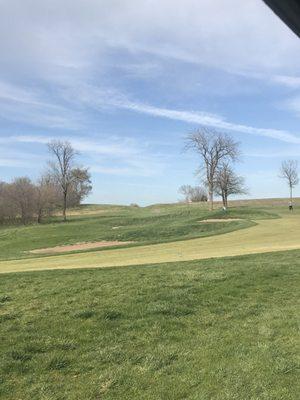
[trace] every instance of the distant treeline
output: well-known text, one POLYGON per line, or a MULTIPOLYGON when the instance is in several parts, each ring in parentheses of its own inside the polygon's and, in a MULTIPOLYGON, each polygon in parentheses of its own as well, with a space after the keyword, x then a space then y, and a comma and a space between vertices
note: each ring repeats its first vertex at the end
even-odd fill
POLYGON ((66 208, 80 205, 84 198, 90 193, 92 189, 90 173, 87 168, 82 168, 74 165, 74 159, 76 154, 70 143, 56 141, 48 145, 51 152, 54 156, 54 160, 50 162, 47 172, 40 177, 37 182, 34 182, 27 177, 21 177, 15 178, 11 183, 0 182, 0 224, 5 224, 20 223, 26 224, 32 222, 42 222, 43 218, 51 216, 57 210, 61 209, 66 220, 66 208))

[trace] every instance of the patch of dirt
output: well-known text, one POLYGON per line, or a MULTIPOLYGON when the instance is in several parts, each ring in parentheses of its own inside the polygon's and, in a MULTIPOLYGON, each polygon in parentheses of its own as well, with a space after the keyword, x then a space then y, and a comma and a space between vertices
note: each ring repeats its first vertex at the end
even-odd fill
POLYGON ((239 221, 243 219, 239 218, 227 218, 221 219, 222 218, 218 219, 207 219, 199 221, 201 223, 207 223, 220 222, 224 222, 239 221))
POLYGON ((100 242, 93 242, 79 243, 72 245, 55 246, 55 247, 39 249, 31 250, 30 253, 38 254, 59 253, 74 251, 79 250, 84 250, 98 248, 107 247, 111 247, 115 246, 129 244, 134 242, 130 241, 123 242, 117 241, 102 241, 100 242))

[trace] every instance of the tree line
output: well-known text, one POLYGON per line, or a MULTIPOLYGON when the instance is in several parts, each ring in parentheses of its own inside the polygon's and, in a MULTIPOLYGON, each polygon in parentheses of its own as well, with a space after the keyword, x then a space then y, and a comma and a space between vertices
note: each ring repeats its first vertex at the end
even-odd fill
MULTIPOLYGON (((41 223, 44 217, 51 216, 57 209, 61 209, 64 222, 66 221, 68 207, 78 206, 92 190, 91 177, 88 168, 78 166, 76 162, 77 153, 68 141, 53 141, 48 144, 48 149, 52 157, 45 172, 35 183, 27 177, 18 177, 9 183, 0 181, 0 224, 22 221, 23 224, 34 221, 41 223)), ((214 205, 214 195, 221 196, 224 209, 228 208, 228 197, 232 195, 244 194, 248 193, 244 178, 236 173, 234 169, 234 164, 240 157, 239 143, 235 141, 228 135, 204 127, 189 134, 186 138, 185 149, 195 151, 200 157, 200 166, 196 173, 201 177, 202 186, 182 185, 179 190, 187 202, 209 201, 211 211, 214 205)), ((298 170, 298 164, 296 160, 286 160, 282 162, 279 176, 286 180, 289 188, 290 200, 289 208, 293 209, 293 189, 299 183, 298 170)))
POLYGON ((63 220, 66 221, 67 217, 67 208, 79 205, 92 189, 91 177, 88 168, 78 166, 76 162, 77 153, 68 141, 53 141, 48 144, 48 149, 52 157, 47 166, 46 172, 42 174, 38 180, 34 182, 27 177, 20 177, 16 178, 10 183, 4 182, 0 182, 0 223, 5 223, 20 222, 24 224, 35 221, 41 223, 44 218, 50 216, 58 209, 62 209, 63 220))
POLYGON ((246 194, 247 190, 244 178, 236 174, 232 165, 239 159, 240 154, 239 143, 234 141, 230 136, 205 127, 202 128, 191 133, 186 137, 185 150, 191 150, 197 153, 200 157, 200 167, 196 172, 200 177, 203 186, 193 187, 189 185, 180 186, 179 192, 184 195, 186 201, 190 202, 199 201, 209 201, 211 210, 213 209, 214 203, 214 195, 219 195, 222 199, 224 209, 228 208, 228 196, 235 194, 246 194), (201 193, 201 196, 195 195, 201 193))
MULTIPOLYGON (((239 160, 240 154, 239 143, 235 141, 229 135, 221 133, 206 127, 202 127, 196 131, 191 133, 186 137, 185 150, 191 150, 197 153, 200 158, 200 167, 196 172, 200 177, 202 185, 193 187, 189 185, 184 185, 179 188, 179 192, 184 195, 185 202, 190 202, 209 201, 211 210, 213 210, 214 202, 214 195, 222 197, 223 208, 227 210, 228 204, 228 197, 231 195, 240 195, 248 193, 245 183, 245 179, 234 171, 234 163, 239 160)), ((280 177, 285 179, 289 187, 290 201, 289 208, 293 209, 293 188, 299 183, 298 172, 298 164, 296 160, 286 160, 282 162, 280 170, 280 177)))

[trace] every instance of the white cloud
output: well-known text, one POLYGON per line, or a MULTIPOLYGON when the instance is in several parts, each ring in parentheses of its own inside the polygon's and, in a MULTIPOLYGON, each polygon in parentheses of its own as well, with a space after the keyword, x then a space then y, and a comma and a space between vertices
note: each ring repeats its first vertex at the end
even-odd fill
POLYGON ((142 113, 160 117, 182 121, 195 124, 209 126, 220 129, 254 135, 262 136, 286 142, 300 144, 300 137, 292 134, 287 131, 265 128, 259 128, 236 123, 228 122, 219 116, 201 112, 186 111, 161 108, 138 103, 127 102, 129 103, 122 102, 119 107, 142 113))
POLYGON ((271 77, 271 81, 277 83, 281 84, 285 86, 293 89, 297 89, 300 88, 300 77, 298 76, 293 76, 279 75, 275 75, 271 77))
MULTIPOLYGON (((45 128, 75 130, 77 135, 66 134, 63 138, 70 140, 78 150, 89 155, 96 170, 106 173, 123 175, 138 174, 145 176, 161 173, 165 165, 154 155, 150 157, 144 145, 127 138, 94 138, 84 139, 78 135, 78 131, 88 131, 89 117, 86 112, 94 109, 107 112, 111 109, 121 109, 154 117, 180 121, 193 125, 206 125, 222 130, 266 137, 288 143, 300 144, 300 136, 289 131, 251 126, 228 120, 220 115, 192 109, 179 109, 161 102, 160 93, 156 93, 156 99, 137 101, 132 99, 141 97, 110 89, 98 89, 119 85, 110 74, 112 66, 117 65, 120 80, 129 76, 140 82, 150 75, 163 81, 162 72, 164 66, 169 65, 163 73, 168 73, 170 66, 178 62, 183 65, 192 64, 195 69, 201 66, 236 74, 240 77, 265 80, 297 90, 300 86, 300 79, 297 75, 300 67, 300 58, 294 56, 300 52, 300 40, 259 0, 150 0, 114 0, 110 1, 88 0, 2 0, 0 18, 0 54, 5 55, 1 60, 0 75, 7 78, 0 81, 0 115, 2 119, 45 128), (95 160, 99 154, 103 159, 120 160, 115 166, 104 162, 97 166, 95 160)), ((52 136, 38 135, 15 135, 10 138, 2 135, 1 143, 47 143, 52 136)), ((300 113, 300 101, 296 96, 286 106, 294 112, 300 113)), ((209 84, 205 81, 206 86, 198 88, 201 96, 204 89, 210 91, 209 84)), ((129 90, 135 90, 122 82, 120 86, 129 90)), ((182 67, 182 81, 187 70, 182 67)))
POLYGON ((27 160, 21 160, 18 158, 8 158, 0 157, 0 165, 1 167, 20 168, 20 167, 24 168, 32 168, 32 162, 31 162, 27 160))
POLYGON ((259 159, 267 158, 271 159, 278 158, 299 158, 300 156, 300 146, 299 148, 295 147, 297 148, 289 149, 278 150, 268 151, 247 151, 244 155, 248 157, 261 158, 259 159))
MULTIPOLYGON (((61 140, 68 140, 91 167, 92 172, 111 175, 126 176, 137 176, 148 177, 161 174, 165 168, 165 163, 159 155, 153 154, 149 155, 147 147, 137 141, 130 138, 122 137, 105 137, 102 135, 101 139, 96 137, 87 139, 65 136, 58 137, 61 140)), ((9 135, 4 138, 0 138, 0 144, 4 144, 6 147, 10 145, 15 147, 9 150, 12 154, 12 158, 8 159, 4 157, 0 154, 0 165, 11 166, 32 166, 35 160, 39 165, 45 162, 44 158, 36 156, 28 160, 25 155, 15 150, 15 148, 18 144, 39 144, 46 145, 49 141, 57 139, 56 137, 37 135, 9 135)), ((3 155, 7 150, 3 149, 3 155)))
POLYGON ((286 100, 283 102, 282 103, 282 107, 292 112, 297 116, 299 117, 300 115, 300 96, 297 96, 286 100))
POLYGON ((52 128, 77 129, 81 126, 80 115, 78 111, 74 111, 58 104, 57 99, 50 99, 48 95, 44 91, 25 86, 13 84, 2 80, 0 82, 0 115, 3 119, 10 120, 14 122, 24 122, 30 125, 43 126, 43 127, 52 128))
POLYGON ((111 1, 85 0, 44 0, 40 2, 33 0, 3 0, 1 4, 0 29, 0 52, 7 55, 1 68, 6 70, 20 68, 25 71, 36 71, 38 75, 53 79, 54 71, 67 77, 68 73, 81 76, 91 69, 101 70, 106 60, 110 58, 110 51, 116 49, 123 50, 129 53, 147 53, 162 58, 171 58, 182 61, 211 66, 231 71, 263 71, 289 69, 295 72, 300 65, 299 58, 294 55, 299 53, 300 43, 294 34, 259 0, 244 1, 234 0, 166 0, 162 1, 118 0, 111 1))
MULTIPOLYGON (((123 109, 156 117, 165 118, 173 120, 182 121, 191 124, 203 125, 213 127, 222 130, 266 137, 277 140, 289 143, 300 144, 300 137, 287 131, 283 130, 268 128, 262 128, 250 126, 234 122, 228 122, 221 116, 201 111, 177 110, 159 107, 139 102, 129 100, 124 94, 112 91, 108 92, 89 86, 86 87, 82 86, 80 90, 80 98, 82 102, 87 104, 91 107, 98 109, 110 107, 123 109)), ((73 97, 71 92, 70 97, 73 97)))
POLYGON ((16 85, 14 85, 8 82, 2 81, 0 81, 0 100, 17 102, 34 105, 39 105, 40 103, 36 97, 35 93, 33 93, 30 89, 26 89, 16 85))
POLYGON ((92 165, 90 168, 91 172, 95 173, 99 173, 107 175, 111 175, 128 177, 132 176, 147 177, 152 177, 162 172, 162 169, 158 170, 157 166, 157 164, 155 169, 153 169, 153 164, 149 165, 140 165, 140 169, 132 166, 128 167, 110 167, 98 165, 92 165))
MULTIPOLYGON (((71 111, 72 107, 77 110, 87 106, 102 111, 112 109, 122 109, 155 117, 164 118, 185 122, 189 124, 203 125, 213 127, 222 130, 266 137, 288 143, 300 144, 300 136, 294 134, 288 131, 270 128, 263 128, 246 125, 236 122, 228 121, 220 115, 208 113, 204 111, 182 110, 178 110, 150 105, 142 102, 131 100, 123 93, 113 89, 103 89, 82 83, 78 83, 77 88, 65 88, 60 94, 67 103, 69 108, 61 108, 57 106, 59 112, 52 115, 44 114, 47 109, 47 102, 40 110, 42 115, 34 114, 33 120, 38 125, 74 129, 79 127, 74 116, 71 111)), ((92 143, 79 138, 66 136, 66 140, 72 140, 74 146, 79 150, 88 151, 103 154, 118 154, 127 153, 127 148, 133 151, 129 138, 123 139, 121 144, 111 142, 108 146, 101 143, 92 143)), ((285 102, 284 107, 300 115, 300 97, 295 97, 285 102)), ((23 93, 22 89, 16 88, 8 93, 12 99, 18 92, 23 93)), ((18 136, 16 140, 31 141, 30 136, 18 136)), ((49 142, 49 138, 33 136, 33 141, 41 140, 49 142)), ((24 112, 28 119, 35 110, 24 112)), ((28 98, 28 102, 33 102, 35 97, 32 93, 28 98)), ((23 94, 24 101, 25 102, 27 98, 23 94)))
MULTIPOLYGON (((283 130, 259 128, 227 121, 222 117, 199 111, 181 110, 152 106, 142 102, 130 101, 126 96, 110 90, 89 94, 86 83, 96 76, 100 87, 105 80, 104 75, 115 63, 115 52, 138 56, 135 63, 123 57, 117 60, 124 74, 134 75, 138 80, 155 71, 160 71, 160 64, 167 58, 190 63, 205 65, 247 77, 265 78, 292 88, 300 87, 300 79, 296 73, 300 67, 300 59, 293 55, 300 53, 300 42, 276 16, 259 0, 246 1, 232 0, 178 0, 128 1, 118 0, 106 2, 94 0, 67 0, 63 2, 56 0, 46 0, 39 2, 32 0, 3 0, 0 18, 0 53, 7 55, 0 67, 3 76, 17 77, 20 82, 31 81, 31 87, 0 80, 0 115, 3 119, 22 122, 30 125, 48 128, 78 130, 89 125, 82 104, 98 104, 102 109, 106 106, 121 108, 145 114, 197 124, 202 124, 233 131, 264 136, 292 143, 299 143, 299 137, 283 130), (42 85, 51 83, 51 91, 47 86, 37 91, 35 83, 42 85)), ((295 99, 287 106, 297 112, 298 104, 295 99)))
MULTIPOLYGON (((77 151, 81 152, 85 152, 119 157, 127 157, 131 156, 135 154, 139 154, 140 149, 136 147, 136 146, 133 140, 128 138, 117 138, 114 140, 111 138, 102 139, 101 142, 94 139, 82 139, 74 137, 66 136, 60 136, 59 140, 67 141, 71 142, 73 146, 77 151), (119 143, 116 143, 118 139, 119 143)), ((56 136, 28 135, 14 135, 10 136, 6 136, 5 138, 0 138, 0 143, 25 143, 44 144, 48 144, 52 140, 57 140, 56 136)))

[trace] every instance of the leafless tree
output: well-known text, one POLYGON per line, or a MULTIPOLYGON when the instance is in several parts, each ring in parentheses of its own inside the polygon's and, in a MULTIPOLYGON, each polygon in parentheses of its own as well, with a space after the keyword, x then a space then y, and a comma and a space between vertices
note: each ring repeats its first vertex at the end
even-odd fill
POLYGON ((7 185, 7 196, 10 202, 12 208, 15 212, 15 217, 20 217, 23 224, 25 224, 33 220, 35 215, 36 193, 36 189, 34 185, 29 178, 25 177, 21 177, 15 179, 12 183, 7 185))
POLYGON ((54 161, 49 162, 50 169, 50 173, 53 178, 59 186, 62 194, 62 200, 63 218, 65 222, 67 218, 66 214, 67 206, 67 200, 70 188, 74 179, 73 171, 76 154, 76 152, 72 146, 68 141, 53 141, 48 144, 49 151, 54 157, 54 161))
POLYGON ((238 143, 234 141, 231 137, 225 134, 219 133, 211 129, 204 127, 188 135, 186 139, 186 149, 191 149, 195 151, 200 155, 202 163, 200 167, 200 173, 204 170, 205 176, 205 181, 207 185, 210 204, 210 209, 213 210, 213 199, 215 179, 217 169, 221 162, 230 161, 235 161, 239 155, 238 143))
POLYGON ((286 160, 282 162, 280 172, 280 177, 286 180, 288 184, 290 191, 290 204, 292 207, 293 197, 293 188, 299 183, 298 170, 298 162, 295 160, 286 160))
POLYGON ((92 190, 91 176, 89 170, 86 168, 81 168, 77 167, 72 170, 73 177, 71 187, 69 192, 67 202, 68 200, 68 206, 76 206, 80 205, 84 198, 88 196, 92 190))
POLYGON ((223 206, 226 208, 228 207, 228 196, 234 194, 246 194, 247 190, 245 186, 245 181, 243 177, 236 174, 228 162, 224 162, 217 168, 214 187, 215 187, 215 193, 222 197, 223 206))
POLYGON ((184 197, 185 201, 189 203, 194 202, 206 202, 207 200, 207 193, 205 189, 203 187, 199 186, 192 187, 191 185, 182 185, 179 189, 179 193, 181 193, 184 197))
POLYGON ((8 219, 11 213, 9 211, 11 205, 7 197, 7 184, 4 182, 0 182, 0 222, 3 223, 8 219))
POLYGON ((36 185, 36 206, 37 222, 41 224, 43 216, 50 216, 58 205, 60 204, 60 197, 59 188, 57 184, 53 180, 50 174, 45 174, 41 176, 36 185))
POLYGON ((14 184, 12 183, 0 182, 0 220, 1 224, 16 222, 20 219, 20 210, 18 204, 15 200, 15 196, 16 192, 14 189, 14 184))

